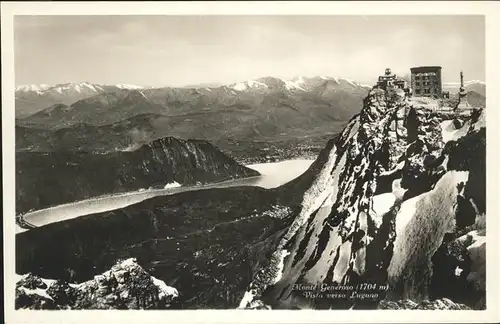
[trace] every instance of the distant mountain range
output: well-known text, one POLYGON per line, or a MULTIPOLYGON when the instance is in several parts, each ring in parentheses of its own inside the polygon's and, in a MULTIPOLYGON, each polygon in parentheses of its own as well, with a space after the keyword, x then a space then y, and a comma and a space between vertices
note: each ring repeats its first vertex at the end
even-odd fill
POLYGON ((140 89, 143 87, 132 85, 121 84, 115 85, 104 85, 92 84, 87 82, 73 83, 65 83, 53 85, 42 84, 40 85, 25 85, 17 87, 15 91, 16 118, 25 118, 44 109, 53 105, 60 104, 69 105, 79 100, 91 97, 99 94, 116 91, 122 89, 140 89))
MULTIPOLYGON (((85 82, 53 85, 24 86, 16 88, 16 151, 47 151, 64 150, 109 151, 121 150, 130 145, 144 144, 156 139, 171 136, 183 139, 196 138, 208 140, 224 147, 226 141, 260 141, 265 142, 294 140, 298 138, 315 138, 339 132, 350 118, 358 112, 364 98, 371 87, 343 78, 317 76, 312 78, 298 77, 290 80, 268 77, 215 87, 184 88, 144 88, 133 85, 98 85, 85 82)), ((466 86, 471 104, 485 107, 485 83, 478 81, 467 81, 466 86)), ((459 83, 445 83, 442 88, 454 97, 458 91, 459 83)), ((237 146, 230 144, 228 154, 238 151, 237 146)))
MULTIPOLYGON (((198 138, 214 141, 222 139, 255 140, 270 140, 303 137, 336 132, 357 112, 370 87, 340 78, 317 77, 288 80, 268 77, 260 79, 211 88, 146 88, 92 85, 87 83, 73 84, 69 87, 24 87, 17 91, 17 105, 23 96, 37 102, 38 98, 47 105, 49 98, 55 98, 54 93, 64 95, 64 99, 57 97, 59 101, 25 118, 17 118, 16 128, 17 150, 33 150, 38 147, 57 146, 75 147, 81 144, 100 142, 112 147, 127 145, 138 141, 147 142, 156 138, 167 136, 183 138, 198 138), (72 103, 67 103, 79 96, 89 96, 72 103)), ((29 111, 22 106, 18 110, 29 111)))
POLYGON ((371 87, 361 85, 347 79, 340 78, 318 77, 309 78, 299 77, 290 80, 286 80, 270 77, 260 78, 260 79, 241 82, 228 85, 204 84, 180 87, 143 87, 135 85, 120 84, 116 85, 110 85, 92 84, 87 82, 75 83, 67 83, 52 85, 24 85, 16 88, 16 118, 25 118, 38 112, 57 104, 70 105, 80 100, 89 98, 104 93, 111 93, 122 89, 131 90, 144 90, 177 89, 180 91, 187 89, 196 89, 202 91, 210 91, 221 89, 224 91, 233 91, 240 92, 257 91, 264 92, 284 90, 311 91, 316 87, 321 86, 326 82, 331 81, 339 87, 345 90, 352 87, 369 89, 371 87))
MULTIPOLYGON (((471 80, 469 81, 464 81, 464 86, 466 91, 468 92, 472 91, 477 93, 483 96, 484 98, 486 95, 486 85, 484 82, 476 80, 471 80)), ((458 82, 445 82, 447 83, 443 83, 442 87, 444 91, 449 91, 451 95, 451 93, 458 93, 460 87, 460 83, 458 82)))

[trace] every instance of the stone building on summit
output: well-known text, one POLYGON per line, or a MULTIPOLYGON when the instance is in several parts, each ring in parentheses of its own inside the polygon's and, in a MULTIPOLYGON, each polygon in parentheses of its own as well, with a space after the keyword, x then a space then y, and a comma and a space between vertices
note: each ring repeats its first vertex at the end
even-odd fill
POLYGON ((421 67, 415 67, 411 68, 411 86, 414 97, 425 97, 442 98, 442 89, 441 70, 441 66, 423 66, 421 67))
POLYGON ((406 81, 396 76, 396 74, 393 74, 390 68, 386 68, 384 76, 379 76, 377 84, 377 87, 386 90, 389 88, 394 88, 403 89, 407 88, 407 86, 406 81))

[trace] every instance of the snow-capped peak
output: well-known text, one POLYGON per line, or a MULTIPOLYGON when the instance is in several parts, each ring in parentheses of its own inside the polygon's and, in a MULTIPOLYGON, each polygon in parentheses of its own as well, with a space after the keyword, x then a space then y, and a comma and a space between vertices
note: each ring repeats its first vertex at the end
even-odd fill
POLYGON ((290 80, 283 80, 285 84, 285 87, 289 90, 299 90, 306 91, 303 87, 305 81, 304 77, 300 76, 290 80))
POLYGON ((250 81, 241 82, 230 85, 229 87, 237 91, 244 91, 250 89, 267 89, 268 87, 267 85, 261 82, 252 80, 248 80, 250 81))
POLYGON ((41 84, 37 85, 33 84, 28 84, 30 85, 22 85, 15 88, 15 91, 18 92, 18 91, 25 92, 32 91, 36 92, 40 92, 45 90, 51 87, 51 85, 45 84, 41 84))
POLYGON ((37 94, 52 93, 64 94, 64 92, 71 91, 75 91, 79 93, 91 91, 97 93, 103 91, 102 87, 98 85, 92 84, 87 82, 75 83, 69 82, 64 83, 51 85, 44 84, 38 85, 23 85, 16 88, 16 92, 36 92, 37 94))
POLYGON ((75 91, 79 93, 81 93, 85 91, 87 92, 89 91, 97 93, 104 90, 99 86, 86 82, 75 83, 69 82, 70 83, 59 84, 52 87, 46 90, 47 91, 52 91, 57 92, 61 94, 64 92, 71 91, 75 91))
MULTIPOLYGON (((62 83, 53 85, 43 84, 37 85, 33 84, 27 85, 22 85, 15 88, 15 92, 35 92, 38 94, 43 94, 47 92, 62 94, 68 91, 75 91, 79 93, 86 92, 92 92, 99 93, 105 91, 101 85, 85 82, 75 83, 69 82, 62 83)), ((127 84, 117 84, 116 87, 122 89, 130 89, 128 90, 137 89, 144 89, 143 87, 135 85, 127 84)))
POLYGON ((143 87, 135 85, 129 84, 118 84, 115 86, 121 89, 130 89, 128 90, 135 89, 143 89, 143 87))

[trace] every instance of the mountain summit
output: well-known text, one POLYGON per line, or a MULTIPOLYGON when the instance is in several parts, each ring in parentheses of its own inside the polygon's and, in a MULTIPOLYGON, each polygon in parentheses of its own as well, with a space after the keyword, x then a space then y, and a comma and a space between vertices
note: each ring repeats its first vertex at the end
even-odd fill
POLYGON ((311 178, 303 193, 299 211, 292 216, 293 222, 282 235, 268 264, 255 272, 253 280, 240 303, 240 308, 253 308, 267 305, 273 308, 375 308, 381 299, 392 301, 407 299, 417 302, 444 297, 476 309, 485 307, 485 141, 485 116, 482 110, 467 111, 463 113, 435 110, 419 100, 411 101, 390 98, 384 90, 373 89, 365 100, 362 111, 350 121, 335 144, 327 146, 307 173, 288 186, 293 191, 301 187, 299 183, 311 178), (309 295, 305 287, 315 287, 309 295))

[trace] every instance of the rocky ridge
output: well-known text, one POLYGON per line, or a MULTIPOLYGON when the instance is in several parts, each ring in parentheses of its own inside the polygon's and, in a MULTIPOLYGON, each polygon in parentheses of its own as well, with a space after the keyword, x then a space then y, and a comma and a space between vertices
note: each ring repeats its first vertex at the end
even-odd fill
POLYGON ((362 111, 351 120, 336 143, 321 153, 327 159, 316 171, 310 186, 303 195, 300 211, 278 245, 267 266, 261 268, 255 275, 240 303, 240 309, 263 304, 273 308, 376 308, 380 300, 396 301, 408 298, 418 303, 428 299, 449 298, 477 309, 484 309, 484 253, 485 177, 485 114, 481 109, 458 114, 447 111, 437 111, 432 107, 417 101, 406 100, 401 92, 390 94, 374 88, 365 99, 362 111), (382 291, 372 291, 374 298, 357 298, 350 294, 341 294, 333 299, 307 297, 295 288, 300 285, 342 287, 359 287, 363 282, 390 289, 382 291), (461 249, 452 249, 449 245, 458 240, 462 242, 461 249), (473 226, 477 232, 470 231, 467 226, 473 226), (440 258, 439 254, 446 254, 448 258, 440 258))
POLYGON ((28 308, 33 309, 166 309, 175 301, 179 294, 175 288, 167 286, 164 282, 150 275, 139 265, 135 259, 131 258, 117 263, 108 271, 100 275, 96 275, 94 279, 78 284, 72 284, 64 281, 44 279, 32 274, 21 276, 16 285, 16 296, 15 301, 16 309, 28 308))

